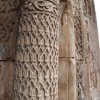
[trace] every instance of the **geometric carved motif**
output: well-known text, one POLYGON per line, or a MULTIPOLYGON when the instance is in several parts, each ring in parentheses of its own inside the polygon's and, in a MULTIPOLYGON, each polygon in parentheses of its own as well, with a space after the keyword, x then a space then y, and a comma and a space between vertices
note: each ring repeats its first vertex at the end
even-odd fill
POLYGON ((59 25, 58 10, 59 12, 58 5, 58 0, 25 0, 21 6, 20 13, 19 17, 20 16, 18 28, 18 34, 16 50, 16 59, 15 66, 14 85, 14 100, 57 100, 58 96, 58 63, 59 47, 58 43, 59 35, 59 25))
POLYGON ((80 0, 75 0, 74 3, 75 7, 74 5, 74 30, 76 38, 76 69, 77 73, 76 71, 77 83, 77 100, 84 100, 84 83, 83 85, 84 72, 83 57, 83 37, 81 25, 81 19, 80 8, 79 3, 80 5, 80 0))

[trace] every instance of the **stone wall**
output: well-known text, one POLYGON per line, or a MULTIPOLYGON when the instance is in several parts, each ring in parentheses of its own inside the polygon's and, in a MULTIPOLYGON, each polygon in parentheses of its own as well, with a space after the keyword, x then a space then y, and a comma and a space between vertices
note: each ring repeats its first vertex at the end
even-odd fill
POLYGON ((0 100, 12 100, 13 83, 13 75, 14 61, 13 63, 15 56, 15 49, 16 43, 17 27, 17 14, 18 4, 19 4, 18 0, 0 0, 0 100))

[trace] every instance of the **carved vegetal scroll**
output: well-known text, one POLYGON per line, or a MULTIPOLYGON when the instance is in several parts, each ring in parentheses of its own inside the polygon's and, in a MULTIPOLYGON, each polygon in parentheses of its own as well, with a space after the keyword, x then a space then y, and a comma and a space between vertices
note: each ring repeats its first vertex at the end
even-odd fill
POLYGON ((84 22, 86 27, 85 28, 86 33, 84 34, 88 35, 86 37, 88 38, 84 40, 86 41, 84 45, 85 45, 85 54, 84 52, 85 56, 86 62, 85 61, 86 64, 88 76, 88 83, 89 85, 87 87, 89 91, 87 91, 87 93, 88 95, 86 96, 91 96, 87 99, 90 100, 89 98, 91 98, 91 100, 94 100, 94 95, 93 97, 94 93, 96 97, 97 97, 95 93, 95 91, 98 91, 99 89, 99 80, 98 82, 99 78, 98 69, 99 68, 98 63, 98 38, 97 27, 95 22, 96 18, 94 18, 95 14, 95 12, 93 0, 83 0, 83 6, 84 4, 83 9, 84 7, 83 11, 88 13, 84 13, 84 22), (89 6, 86 6, 87 5, 89 6))
POLYGON ((14 100, 57 100, 58 96, 58 51, 58 46, 59 26, 59 22, 58 13, 59 9, 58 4, 59 6, 59 0, 24 0, 21 6, 20 13, 19 25, 17 26, 19 27, 18 34, 16 50, 16 59, 15 66, 14 85, 14 100))
POLYGON ((77 100, 84 100, 84 86, 83 82, 84 72, 83 57, 83 36, 82 32, 81 19, 80 5, 80 1, 79 0, 75 0, 74 3, 75 3, 74 6, 75 4, 74 9, 74 29, 76 37, 76 71, 77 75, 76 73, 77 81, 77 100))
MULTIPOLYGON (((91 15, 91 9, 90 4, 90 0, 83 0, 83 3, 82 1, 84 8, 84 14, 85 16, 89 15, 91 15)), ((89 17, 90 16, 88 16, 88 17, 89 17)))
POLYGON ((91 90, 95 90, 93 89, 97 88, 97 69, 94 67, 96 67, 95 62, 95 56, 93 52, 91 55, 91 61, 90 74, 90 86, 91 90))
POLYGON ((91 100, 93 99, 92 94, 94 91, 98 89, 98 77, 97 79, 98 75, 98 73, 97 69, 98 71, 97 58, 98 58, 97 55, 97 49, 98 49, 96 45, 97 44, 96 37, 95 37, 97 34, 95 30, 97 29, 94 28, 94 24, 96 23, 94 23, 92 18, 89 17, 93 17, 95 16, 94 9, 94 8, 92 9, 91 7, 91 3, 90 1, 92 0, 83 0, 83 6, 84 4, 83 9, 84 13, 84 17, 85 31, 87 33, 83 33, 85 34, 87 38, 84 40, 86 41, 84 45, 85 45, 85 50, 84 48, 85 54, 84 52, 85 58, 85 62, 87 69, 88 76, 88 80, 87 80, 89 85, 88 86, 89 91, 88 92, 90 93, 88 93, 90 96, 91 100), (92 11, 93 9, 93 13, 94 13, 92 16, 92 11), (85 13, 86 12, 88 13, 85 13), (92 29, 94 30, 91 30, 92 29))
POLYGON ((91 35, 90 31, 89 27, 90 29, 89 22, 89 17, 91 13, 90 5, 89 0, 85 1, 87 0, 84 0, 80 3, 82 3, 82 13, 83 11, 82 16, 82 24, 83 28, 82 26, 83 30, 83 34, 84 32, 83 37, 83 45, 84 49, 83 47, 84 55, 84 69, 85 67, 84 74, 84 89, 85 99, 87 100, 91 100, 90 97, 90 84, 89 75, 90 61, 90 33, 91 35))

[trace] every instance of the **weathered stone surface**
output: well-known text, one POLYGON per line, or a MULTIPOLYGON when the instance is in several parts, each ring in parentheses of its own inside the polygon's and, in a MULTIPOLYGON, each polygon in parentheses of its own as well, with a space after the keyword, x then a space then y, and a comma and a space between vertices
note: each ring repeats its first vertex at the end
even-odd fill
POLYGON ((60 14, 62 14, 61 21, 61 30, 60 37, 59 40, 60 38, 59 45, 59 57, 75 57, 75 37, 74 30, 73 15, 73 0, 72 1, 68 0, 67 2, 61 2, 61 9, 62 13, 60 14))
POLYGON ((69 68, 68 62, 68 58, 59 58, 59 62, 60 60, 59 65, 59 83, 58 81, 59 85, 58 84, 59 87, 58 89, 59 93, 58 91, 59 95, 58 93, 59 97, 59 100, 68 100, 68 66, 69 68))
MULTIPOLYGON (((93 6, 93 2, 89 0, 81 0, 83 1, 76 0, 72 1, 68 0, 67 2, 63 2, 61 5, 63 6, 61 10, 64 13, 60 13, 62 14, 62 18, 61 21, 62 27, 60 39, 60 62, 62 62, 61 58, 63 59, 67 57, 69 61, 66 62, 65 60, 59 65, 62 66, 64 62, 65 64, 70 62, 70 58, 74 59, 75 58, 77 60, 74 60, 76 64, 74 65, 71 61, 72 67, 74 66, 75 69, 74 70, 70 69, 70 63, 66 69, 72 76, 72 78, 71 79, 69 74, 68 78, 68 82, 72 83, 73 84, 72 81, 75 82, 76 80, 77 85, 75 86, 73 87, 77 89, 77 92, 74 92, 71 90, 76 90, 72 88, 73 85, 71 85, 69 86, 66 84, 62 86, 62 84, 59 88, 60 91, 61 92, 58 93, 63 92, 63 94, 61 97, 59 94, 59 100, 60 99, 63 98, 63 100, 69 99, 67 100, 73 100, 75 95, 77 98, 77 100, 83 99, 90 100, 91 98, 91 87, 97 86, 96 89, 99 86, 98 71, 96 71, 98 68, 98 46, 98 35, 96 34, 97 32, 97 27, 95 23, 96 23, 95 14, 93 6), (68 87, 68 95, 64 96, 67 90, 68 87), (73 95, 69 93, 73 92, 74 93, 74 96, 70 96, 73 95), (71 4, 75 7, 71 9, 71 4), (74 13, 71 11, 73 11, 72 9, 74 9, 74 13), (70 19, 74 19, 74 24, 73 21, 73 20, 70 19), (74 72, 74 74, 72 74, 70 73, 74 72), (64 89, 65 87, 66 89, 66 90, 64 89), (74 6, 73 4, 74 1, 74 6), (74 26, 74 31, 73 29, 74 26), (73 76, 75 76, 76 74, 76 77, 73 76), (92 58, 91 56, 92 54, 92 58), (95 61, 94 59, 95 57, 95 61), (75 71, 76 69, 76 73, 75 71), (66 48, 67 47, 69 48, 66 48)), ((60 77, 59 79, 59 82, 64 81, 60 77)), ((62 72, 63 72, 63 66, 62 68, 62 72)), ((59 68, 60 70, 61 73, 61 68, 59 68)), ((62 76, 64 75, 60 74, 61 76, 64 77, 62 76)))
POLYGON ((4 61, 0 62, 0 100, 12 100, 12 96, 13 86, 13 70, 14 66, 13 62, 7 61, 4 61))
POLYGON ((18 35, 16 49, 15 68, 14 87, 14 91, 13 100, 58 100, 58 67, 59 47, 58 43, 59 39, 59 15, 58 17, 59 11, 59 0, 24 0, 22 3, 22 5, 20 11, 21 14, 19 15, 20 17, 18 27, 18 35))
POLYGON ((77 83, 76 76, 76 59, 74 58, 69 58, 68 61, 69 65, 68 72, 68 100, 77 100, 77 88, 76 85, 77 87, 76 81, 77 83))
POLYGON ((58 97, 60 97, 57 99, 62 100, 76 100, 76 71, 75 56, 75 39, 74 28, 73 13, 73 0, 72 1, 68 0, 66 1, 68 2, 61 2, 61 9, 62 13, 61 22, 61 28, 60 39, 59 44, 60 42, 59 49, 60 47, 59 53, 60 51, 59 58, 59 86, 58 90, 59 88, 59 93, 58 97))
POLYGON ((12 11, 16 11, 18 8, 19 4, 19 0, 0 0, 0 13, 3 12, 12 11))
POLYGON ((59 91, 59 100, 62 100, 60 99, 65 100, 76 100, 76 70, 75 66, 76 66, 75 62, 75 58, 60 58, 59 61, 60 61, 59 64, 59 89, 58 87, 59 91))
POLYGON ((0 23, 0 60, 3 60, 14 59, 15 51, 16 40, 17 28, 17 16, 16 12, 7 12, 5 13, 0 13, 0 20, 1 18, 0 23))

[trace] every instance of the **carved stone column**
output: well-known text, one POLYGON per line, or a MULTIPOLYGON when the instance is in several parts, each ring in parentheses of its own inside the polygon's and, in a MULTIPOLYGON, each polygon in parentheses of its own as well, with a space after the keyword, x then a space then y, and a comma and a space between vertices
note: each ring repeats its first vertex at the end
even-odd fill
POLYGON ((18 28, 19 26, 18 33, 17 43, 16 50, 16 59, 15 66, 14 85, 14 100, 58 100, 58 53, 59 49, 58 45, 59 27, 59 20, 58 15, 59 7, 59 0, 24 0, 22 3, 20 11, 20 16, 19 23, 18 28))

